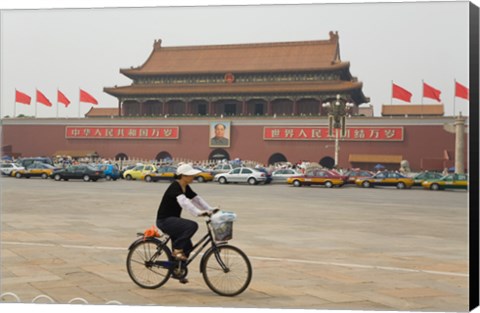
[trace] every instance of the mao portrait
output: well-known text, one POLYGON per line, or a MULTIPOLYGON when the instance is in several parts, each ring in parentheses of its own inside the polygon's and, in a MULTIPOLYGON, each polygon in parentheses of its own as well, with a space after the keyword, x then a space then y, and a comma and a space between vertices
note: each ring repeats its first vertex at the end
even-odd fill
POLYGON ((230 122, 225 122, 221 121, 223 122, 211 122, 210 125, 210 147, 229 147, 230 145, 230 122))

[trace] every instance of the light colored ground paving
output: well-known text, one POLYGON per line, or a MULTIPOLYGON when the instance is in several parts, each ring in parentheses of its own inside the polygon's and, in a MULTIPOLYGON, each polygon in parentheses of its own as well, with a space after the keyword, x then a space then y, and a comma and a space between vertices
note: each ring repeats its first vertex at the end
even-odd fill
MULTIPOLYGON (((24 302, 30 302, 39 295, 46 295, 58 303, 66 303, 76 298, 83 298, 91 304, 103 304, 113 300, 130 305, 146 305, 253 308, 330 309, 437 311, 468 311, 468 245, 467 192, 433 192, 421 190, 342 188, 294 188, 282 185, 252 186, 205 184, 194 184, 193 189, 212 204, 237 213, 238 219, 234 224, 234 239, 230 242, 246 252, 253 266, 253 278, 248 290, 233 298, 220 297, 207 288, 199 271, 199 259, 189 266, 189 284, 183 286, 173 279, 157 290, 142 289, 133 283, 126 272, 125 261, 129 244, 135 239, 135 233, 150 227, 154 222, 156 209, 167 184, 122 181, 94 183, 7 179, 2 179, 1 262, 1 293, 12 292, 24 302)), ((4 294, 2 302, 15 302, 14 296, 4 294)), ((202 219, 197 219, 200 226, 197 238, 205 229, 202 219)), ((45 297, 37 302, 49 302, 45 297)))

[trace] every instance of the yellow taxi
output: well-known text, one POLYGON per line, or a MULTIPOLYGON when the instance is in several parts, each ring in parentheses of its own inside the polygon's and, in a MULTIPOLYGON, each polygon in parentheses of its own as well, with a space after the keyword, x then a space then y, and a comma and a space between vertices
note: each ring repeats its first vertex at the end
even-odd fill
POLYGON ((176 167, 172 166, 160 166, 162 167, 157 167, 154 171, 143 173, 140 179, 141 179, 147 182, 156 182, 160 180, 171 180, 175 179, 176 167))
POLYGON ((427 180, 422 183, 422 187, 426 189, 434 190, 457 189, 468 189, 468 175, 464 174, 449 174, 439 179, 427 180))
POLYGON ((306 172, 305 175, 292 176, 287 179, 287 184, 293 184, 294 187, 299 187, 303 185, 309 186, 312 185, 323 185, 328 188, 332 188, 333 186, 337 186, 342 187, 346 182, 346 177, 339 174, 335 172, 323 169, 314 169, 306 172))
MULTIPOLYGON (((145 180, 147 182, 155 182, 161 180, 172 180, 175 178, 175 174, 177 169, 175 166, 162 166, 158 168, 155 171, 143 174, 141 179, 145 180)), ((203 169, 198 167, 193 168, 203 171, 195 176, 195 180, 199 182, 207 182, 213 180, 213 176, 207 171, 203 169)))
POLYGON ((201 173, 197 174, 195 178, 196 181, 201 182, 206 182, 213 181, 214 177, 211 172, 201 167, 196 167, 196 166, 193 168, 201 171, 201 173))
POLYGON ((53 172, 56 168, 53 166, 49 164, 37 162, 27 166, 27 168, 26 169, 22 169, 12 172, 12 176, 16 176, 14 177, 19 178, 26 177, 24 178, 36 177, 40 177, 44 179, 47 179, 53 172))
POLYGON ((142 164, 138 164, 133 168, 129 170, 128 170, 123 173, 123 177, 127 180, 142 180, 144 176, 148 174, 157 170, 156 166, 152 164, 146 165, 142 164))
POLYGON ((370 188, 376 186, 394 186, 400 189, 411 188, 414 184, 414 180, 401 174, 397 172, 385 171, 380 172, 369 178, 361 178, 356 180, 355 183, 358 186, 366 188, 370 188))

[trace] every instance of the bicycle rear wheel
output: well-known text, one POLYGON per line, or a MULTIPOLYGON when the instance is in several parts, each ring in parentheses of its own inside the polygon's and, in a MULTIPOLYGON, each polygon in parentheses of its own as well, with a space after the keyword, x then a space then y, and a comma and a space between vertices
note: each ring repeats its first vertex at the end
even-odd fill
POLYGON ((252 268, 248 257, 239 249, 233 246, 227 245, 222 245, 208 251, 203 258, 201 268, 204 280, 209 288, 216 293, 223 296, 234 296, 243 292, 249 286, 252 276, 252 268))
POLYGON ((171 266, 172 262, 171 258, 171 254, 168 247, 162 245, 158 240, 148 239, 147 240, 138 242, 132 246, 128 254, 126 263, 128 273, 132 280, 138 285, 143 288, 152 289, 158 288, 167 282, 171 275, 171 266))

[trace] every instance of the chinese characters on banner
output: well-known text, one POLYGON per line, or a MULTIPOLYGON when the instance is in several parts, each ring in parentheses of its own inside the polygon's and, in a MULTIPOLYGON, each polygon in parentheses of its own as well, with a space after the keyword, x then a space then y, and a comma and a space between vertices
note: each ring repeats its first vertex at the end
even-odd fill
MULTIPOLYGON (((96 127, 84 126, 78 127, 70 126, 66 126, 65 135, 65 139, 179 139, 179 127, 96 127)), ((307 140, 311 141, 318 140, 331 140, 335 137, 328 137, 328 127, 264 127, 263 136, 263 140, 307 140)), ((341 140, 360 141, 404 141, 404 127, 348 127, 346 137, 341 140)))
MULTIPOLYGON (((328 127, 264 127, 263 140, 331 140, 336 137, 328 137, 328 127)), ((404 141, 404 131, 403 127, 348 127, 346 131, 346 137, 341 140, 360 141, 404 141)))
POLYGON ((70 139, 179 139, 179 127, 87 127, 80 127, 66 126, 65 138, 70 139))

